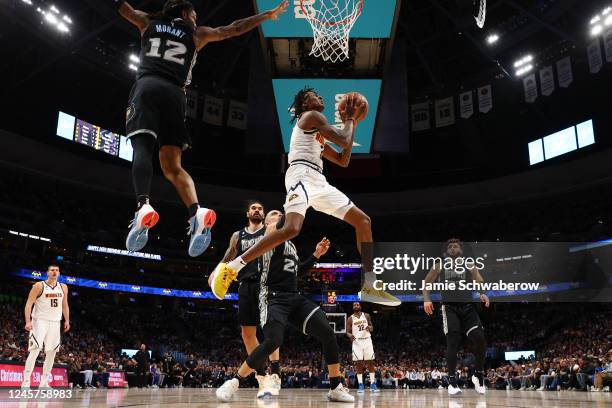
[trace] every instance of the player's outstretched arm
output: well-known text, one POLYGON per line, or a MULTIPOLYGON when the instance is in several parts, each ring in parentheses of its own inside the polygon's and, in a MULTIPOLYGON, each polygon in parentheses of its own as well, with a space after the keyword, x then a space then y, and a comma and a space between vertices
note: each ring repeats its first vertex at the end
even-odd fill
POLYGON ((138 28, 141 34, 143 33, 149 24, 150 21, 147 13, 139 10, 136 10, 129 4, 124 0, 110 0, 116 7, 120 15, 138 28))
POLYGON ((36 282, 32 287, 29 293, 24 310, 25 324, 25 329, 29 332, 32 328, 31 318, 32 308, 36 300, 42 293, 43 289, 42 282, 36 282))
POLYGON ((200 49, 210 42, 220 41, 241 35, 255 28, 264 22, 271 19, 276 20, 280 14, 284 13, 288 6, 288 1, 284 0, 275 8, 256 15, 235 21, 229 25, 213 28, 205 26, 198 27, 195 34, 198 49, 200 49))

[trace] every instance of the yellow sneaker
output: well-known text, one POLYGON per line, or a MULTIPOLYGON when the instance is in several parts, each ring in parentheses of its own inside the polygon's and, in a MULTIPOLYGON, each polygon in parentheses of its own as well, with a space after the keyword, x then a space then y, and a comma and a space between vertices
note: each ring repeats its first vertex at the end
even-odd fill
POLYGON ((374 303, 387 306, 393 306, 393 307, 401 305, 401 301, 396 297, 382 290, 378 290, 374 288, 370 282, 366 280, 361 290, 358 294, 359 299, 363 301, 374 303))
POLYGON ((234 270, 228 267, 227 263, 220 263, 215 269, 212 274, 210 286, 212 290, 213 295, 220 300, 223 300, 232 282, 236 280, 238 273, 234 270))

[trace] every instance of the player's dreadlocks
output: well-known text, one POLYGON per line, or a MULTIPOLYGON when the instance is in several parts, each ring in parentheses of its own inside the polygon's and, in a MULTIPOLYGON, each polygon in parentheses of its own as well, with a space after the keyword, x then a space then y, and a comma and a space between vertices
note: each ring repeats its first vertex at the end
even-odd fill
POLYGON ((293 104, 290 106, 289 110, 292 114, 291 123, 294 123, 296 119, 297 119, 302 115, 303 111, 303 106, 305 97, 307 93, 315 91, 314 88, 306 86, 295 95, 293 104))
POLYGON ((156 19, 161 19, 170 21, 176 18, 181 18, 184 10, 190 11, 194 9, 193 4, 188 0, 168 0, 164 5, 163 9, 156 13, 151 14, 149 18, 156 19))

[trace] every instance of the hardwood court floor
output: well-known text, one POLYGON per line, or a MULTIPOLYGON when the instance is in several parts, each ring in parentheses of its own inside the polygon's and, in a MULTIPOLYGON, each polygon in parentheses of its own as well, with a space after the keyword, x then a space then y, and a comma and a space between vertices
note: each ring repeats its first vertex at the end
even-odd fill
POLYGON ((36 401, 17 401, 9 399, 7 391, 0 391, 0 407, 31 408, 90 407, 163 407, 244 408, 336 408, 345 407, 368 408, 424 407, 441 408, 498 408, 509 407, 532 408, 540 407, 555 408, 612 408, 612 393, 607 393, 556 391, 543 392, 533 391, 495 391, 489 390, 485 396, 479 396, 472 390, 465 390, 462 396, 449 398, 445 390, 384 390, 377 394, 357 394, 351 390, 356 399, 355 404, 328 403, 326 399, 325 390, 295 390, 283 389, 280 396, 275 399, 256 400, 254 389, 240 389, 231 403, 221 403, 217 401, 213 389, 200 389, 184 388, 180 389, 150 389, 76 390, 70 400, 36 401))

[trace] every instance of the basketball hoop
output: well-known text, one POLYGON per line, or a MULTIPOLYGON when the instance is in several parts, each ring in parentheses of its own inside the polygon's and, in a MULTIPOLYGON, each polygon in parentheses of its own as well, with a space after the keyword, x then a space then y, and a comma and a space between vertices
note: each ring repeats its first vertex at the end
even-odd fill
POLYGON ((312 27, 313 31, 314 42, 310 54, 319 57, 326 61, 334 63, 338 61, 343 61, 349 58, 349 40, 350 32, 357 19, 361 13, 364 5, 362 0, 320 0, 316 1, 308 0, 300 0, 300 6, 303 13, 312 27))
POLYGON ((474 0, 474 6, 476 6, 476 3, 479 3, 477 13, 473 14, 476 21, 476 23, 479 28, 483 28, 485 23, 486 17, 486 0, 474 0))

